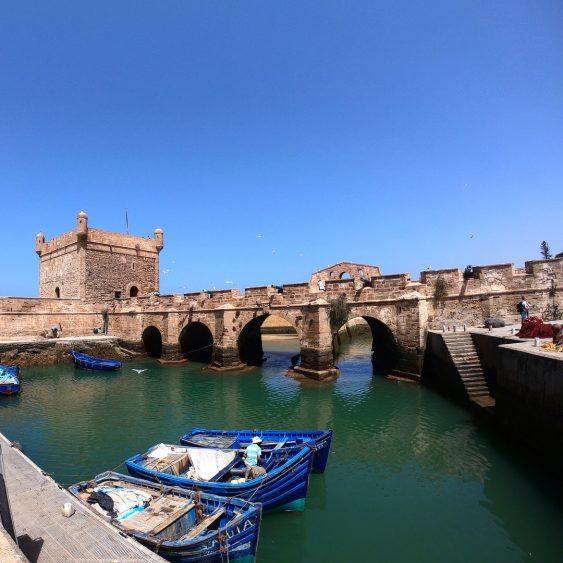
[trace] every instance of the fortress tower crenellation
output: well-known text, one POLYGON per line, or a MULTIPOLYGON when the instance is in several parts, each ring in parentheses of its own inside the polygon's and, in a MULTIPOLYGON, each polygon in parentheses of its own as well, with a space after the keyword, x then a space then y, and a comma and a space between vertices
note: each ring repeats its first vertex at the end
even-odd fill
POLYGON ((75 230, 56 237, 46 242, 43 233, 36 235, 36 251, 40 258, 40 271, 39 296, 45 298, 83 299, 90 301, 101 301, 112 298, 141 296, 159 291, 159 254, 164 245, 162 229, 156 229, 154 239, 106 231, 88 227, 88 215, 83 210, 78 214, 75 230))

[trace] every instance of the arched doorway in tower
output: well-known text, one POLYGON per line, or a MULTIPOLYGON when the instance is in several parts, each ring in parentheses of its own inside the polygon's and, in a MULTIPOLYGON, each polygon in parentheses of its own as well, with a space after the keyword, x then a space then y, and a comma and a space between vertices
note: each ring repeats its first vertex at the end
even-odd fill
POLYGON ((346 324, 341 327, 335 338, 335 347, 338 364, 354 359, 355 362, 371 362, 372 373, 386 375, 392 372, 399 364, 399 350, 393 333, 385 323, 373 317, 366 316, 349 319, 346 324))
POLYGON ((191 361, 209 363, 211 362, 213 345, 213 336, 209 328, 203 323, 197 321, 189 324, 181 331, 179 339, 180 349, 183 357, 191 361))
POLYGON ((162 336, 160 331, 157 327, 153 326, 149 326, 143 331, 142 338, 146 353, 150 357, 157 358, 161 358, 162 354, 162 336))
POLYGON ((274 364, 282 369, 286 369, 292 365, 299 363, 300 342, 297 332, 291 323, 282 317, 275 315, 262 315, 251 320, 242 330, 238 339, 238 349, 241 362, 256 366, 261 365, 267 360, 269 366, 274 364))

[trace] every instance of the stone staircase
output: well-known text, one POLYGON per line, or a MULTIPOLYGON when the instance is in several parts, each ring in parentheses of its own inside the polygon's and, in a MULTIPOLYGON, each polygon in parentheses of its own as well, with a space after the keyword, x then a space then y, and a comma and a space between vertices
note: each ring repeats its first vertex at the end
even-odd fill
POLYGON ((447 333, 443 334, 444 341, 466 390, 468 397, 473 400, 481 402, 480 398, 490 397, 490 393, 479 358, 470 333, 466 332, 461 332, 457 333, 447 333))

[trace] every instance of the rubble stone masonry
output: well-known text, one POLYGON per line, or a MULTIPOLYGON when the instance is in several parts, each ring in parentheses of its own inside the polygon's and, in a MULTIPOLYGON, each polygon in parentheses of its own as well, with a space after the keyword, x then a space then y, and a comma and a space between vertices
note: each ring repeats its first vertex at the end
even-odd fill
POLYGON ((413 281, 410 274, 381 275, 379 267, 346 262, 315 272, 307 282, 274 287, 268 286, 249 288, 242 292, 238 289, 159 296, 159 254, 164 245, 162 230, 156 228, 153 239, 115 233, 89 228, 87 215, 82 211, 78 216, 75 230, 46 242, 42 232, 36 237, 36 251, 40 257, 40 298, 0 298, 0 339, 7 340, 23 337, 35 337, 57 322, 63 326, 63 336, 90 336, 96 328, 107 326, 108 334, 141 347, 144 333, 149 327, 160 332, 164 351, 179 350, 182 331, 191 323, 200 323, 209 329, 213 339, 214 358, 237 365, 236 351, 241 336, 251 322, 253 331, 270 315, 280 316, 294 327, 301 342, 302 364, 305 368, 331 371, 331 330, 328 326, 330 302, 344 294, 350 307, 350 318, 363 317, 378 338, 390 337, 398 347, 405 369, 416 370, 428 329, 441 329, 443 324, 454 325, 483 326, 485 318, 496 317, 511 323, 520 320, 515 306, 523 294, 531 304, 531 315, 539 315, 549 303, 560 303, 563 292, 563 259, 529 261, 522 269, 510 264, 478 266, 467 272, 460 269, 428 270, 420 274, 420 281, 413 281), (437 299, 436 284, 441 277, 446 283, 446 292, 437 299), (324 290, 320 290, 317 281, 324 280, 324 290))

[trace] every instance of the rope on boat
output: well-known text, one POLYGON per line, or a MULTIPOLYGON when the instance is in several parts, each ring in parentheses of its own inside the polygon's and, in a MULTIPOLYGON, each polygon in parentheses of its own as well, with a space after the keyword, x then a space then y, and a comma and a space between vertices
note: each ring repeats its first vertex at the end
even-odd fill
POLYGON ((219 543, 219 552, 221 556, 221 561, 224 561, 223 554, 226 554, 226 559, 227 563, 230 561, 229 548, 227 532, 227 525, 225 528, 225 533, 218 532, 217 536, 219 543))

